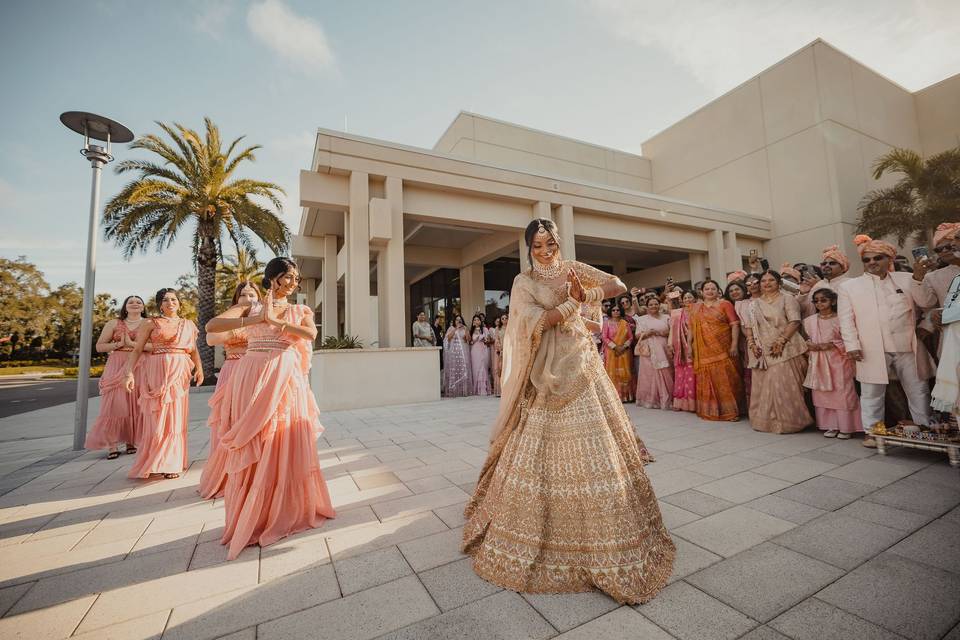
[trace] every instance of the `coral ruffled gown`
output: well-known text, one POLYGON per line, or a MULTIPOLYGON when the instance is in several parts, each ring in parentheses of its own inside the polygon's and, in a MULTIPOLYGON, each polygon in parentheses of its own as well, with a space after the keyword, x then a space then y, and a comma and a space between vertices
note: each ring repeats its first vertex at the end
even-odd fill
POLYGON ((197 326, 191 321, 183 319, 152 318, 153 328, 150 335, 153 351, 144 353, 140 360, 140 370, 136 380, 142 427, 137 456, 128 474, 129 478, 146 478, 153 474, 181 473, 188 467, 187 434, 189 415, 189 390, 192 368, 190 353, 196 349, 197 326))
MULTIPOLYGON (((132 348, 124 346, 110 353, 99 381, 100 399, 100 409, 97 419, 86 437, 84 448, 89 450, 108 449, 123 442, 129 446, 137 446, 140 437, 141 425, 138 400, 139 388, 130 393, 124 387, 124 370, 132 348)), ((110 339, 115 342, 122 340, 125 331, 131 340, 136 339, 136 330, 131 331, 123 320, 119 320, 110 339)), ((135 377, 140 374, 140 360, 135 370, 135 377)))
MULTIPOLYGON (((226 455, 225 466, 227 477, 224 493, 226 520, 222 544, 229 545, 228 558, 233 559, 249 544, 269 545, 286 536, 317 526, 335 515, 318 460, 316 441, 323 429, 319 421, 319 411, 307 378, 312 352, 309 341, 291 336, 266 323, 257 323, 247 329, 248 348, 244 357, 237 361, 228 383, 217 391, 216 414, 210 417, 211 428, 220 435, 220 444, 226 455)), ((293 327, 314 311, 304 305, 290 305, 285 310, 283 320, 293 327)))
POLYGON ((204 498, 214 498, 222 496, 226 481, 226 453, 220 445, 220 435, 217 429, 220 423, 219 413, 219 404, 224 395, 224 391, 230 380, 238 362, 243 356, 247 347, 246 332, 242 329, 234 331, 224 345, 228 353, 222 367, 219 372, 215 391, 208 403, 211 411, 208 421, 210 428, 210 437, 208 457, 201 475, 198 492, 204 498))

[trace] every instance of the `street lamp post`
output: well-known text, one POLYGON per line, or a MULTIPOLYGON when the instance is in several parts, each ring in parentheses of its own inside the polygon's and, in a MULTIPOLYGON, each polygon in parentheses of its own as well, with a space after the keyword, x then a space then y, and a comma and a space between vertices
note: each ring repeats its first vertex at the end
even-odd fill
POLYGON ((68 128, 84 136, 84 147, 80 153, 90 162, 92 173, 88 236, 84 282, 77 392, 73 449, 82 450, 85 441, 87 420, 89 376, 92 342, 94 295, 96 263, 96 248, 98 232, 98 215, 101 173, 102 167, 113 160, 111 146, 113 142, 124 143, 133 141, 133 133, 123 125, 107 118, 90 113, 73 111, 61 114, 60 121, 68 128), (106 147, 91 143, 91 139, 106 142, 106 147))

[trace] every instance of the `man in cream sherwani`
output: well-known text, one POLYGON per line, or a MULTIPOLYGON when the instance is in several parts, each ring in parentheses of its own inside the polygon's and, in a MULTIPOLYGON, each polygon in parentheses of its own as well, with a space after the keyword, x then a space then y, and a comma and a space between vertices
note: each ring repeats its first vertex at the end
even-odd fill
MULTIPOLYGON (((839 288, 838 310, 842 337, 849 357, 856 361, 856 376, 861 385, 861 411, 864 428, 868 429, 884 419, 884 405, 886 386, 891 375, 896 375, 903 387, 914 423, 926 426, 929 422, 929 387, 918 371, 916 321, 910 288, 912 276, 909 272, 893 272, 893 265, 897 250, 889 243, 872 240, 867 236, 858 236, 855 240, 865 269, 864 275, 845 281, 839 288)), ((862 444, 869 447, 877 446, 869 434, 862 444)))

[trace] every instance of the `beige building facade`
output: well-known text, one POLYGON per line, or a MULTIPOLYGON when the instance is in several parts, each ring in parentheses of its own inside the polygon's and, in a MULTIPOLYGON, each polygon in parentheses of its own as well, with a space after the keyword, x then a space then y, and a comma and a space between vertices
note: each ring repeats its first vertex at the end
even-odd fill
POLYGON ((816 260, 823 245, 838 243, 851 254, 857 204, 868 190, 884 185, 871 177, 872 161, 893 146, 913 148, 927 155, 960 145, 960 74, 913 94, 818 40, 646 141, 637 155, 462 111, 431 150, 320 129, 311 164, 300 176, 300 200, 303 210, 293 252, 303 271, 305 301, 317 310, 321 335, 357 335, 367 347, 392 350, 410 345, 410 324, 420 309, 449 322, 455 312, 469 317, 479 309, 495 316, 509 304, 509 282, 527 263, 521 232, 533 217, 549 217, 558 224, 564 257, 578 259, 620 276, 630 286, 661 286, 668 275, 683 284, 713 277, 721 281, 728 272, 741 268, 751 249, 767 257, 772 264, 816 260))

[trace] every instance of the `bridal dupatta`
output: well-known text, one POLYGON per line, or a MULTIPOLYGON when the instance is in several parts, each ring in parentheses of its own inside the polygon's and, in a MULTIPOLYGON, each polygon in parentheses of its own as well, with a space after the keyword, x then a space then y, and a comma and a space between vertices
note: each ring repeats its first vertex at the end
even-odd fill
MULTIPOLYGON (((510 319, 504 338, 501 405, 491 436, 491 445, 474 494, 466 507, 462 549, 473 558, 474 571, 488 581, 514 591, 538 593, 581 592, 599 588, 621 602, 643 602, 655 596, 671 573, 675 550, 662 521, 655 495, 642 467, 651 457, 637 436, 602 365, 591 335, 579 313, 553 327, 545 327, 545 313, 567 300, 567 286, 535 279, 529 270, 516 277, 511 293, 510 319)), ((574 268, 586 290, 601 284, 614 277, 577 262, 565 262, 563 271, 574 268)), ((600 305, 590 305, 587 315, 599 319, 600 305)))

